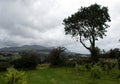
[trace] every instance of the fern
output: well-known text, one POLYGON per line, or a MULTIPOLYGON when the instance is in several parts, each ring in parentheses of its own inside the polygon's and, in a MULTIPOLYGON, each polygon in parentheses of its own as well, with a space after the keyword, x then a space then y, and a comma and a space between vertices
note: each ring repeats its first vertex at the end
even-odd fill
POLYGON ((11 67, 7 69, 7 73, 5 73, 2 77, 5 84, 28 84, 26 80, 26 77, 24 72, 23 71, 19 71, 15 69, 12 67, 11 67))

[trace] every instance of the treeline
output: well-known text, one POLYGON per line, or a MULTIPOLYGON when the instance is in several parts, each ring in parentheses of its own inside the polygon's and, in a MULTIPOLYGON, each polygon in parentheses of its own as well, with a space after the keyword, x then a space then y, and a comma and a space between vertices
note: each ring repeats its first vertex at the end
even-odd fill
POLYGON ((100 55, 100 57, 105 58, 120 58, 120 49, 118 48, 113 48, 115 49, 110 49, 110 50, 106 52, 104 49, 100 55))
MULTIPOLYGON (((21 53, 20 55, 16 56, 9 56, 5 57, 7 56, 3 57, 5 56, 0 56, 0 71, 5 71, 8 67, 12 66, 17 69, 28 70, 32 69, 36 69, 37 65, 42 63, 46 63, 50 64, 50 67, 54 67, 65 66, 69 67, 73 66, 71 67, 75 66, 76 63, 81 64, 91 63, 92 61, 90 57, 85 57, 77 56, 73 56, 77 58, 75 60, 75 58, 73 59, 69 57, 73 57, 72 54, 68 56, 65 51, 66 51, 66 48, 64 47, 56 47, 58 48, 54 48, 45 59, 45 61, 43 62, 41 62, 41 58, 40 58, 41 56, 37 54, 33 53, 21 53)), ((104 61, 104 57, 106 59, 110 58, 111 59, 115 59, 118 61, 115 61, 117 64, 120 58, 120 52, 119 48, 110 49, 109 51, 102 50, 102 52, 97 46, 96 49, 96 57, 98 58, 97 62, 102 62, 104 61)), ((104 63, 100 63, 102 64, 104 63)))
POLYGON ((24 52, 19 55, 15 56, 17 55, 13 56, 5 56, 1 55, 0 58, 0 71, 6 71, 8 67, 14 66, 13 67, 19 70, 27 70, 36 69, 37 65, 40 64, 46 63, 50 64, 51 67, 56 66, 61 66, 65 65, 66 57, 65 52, 66 48, 62 47, 58 47, 56 48, 55 48, 51 51, 47 57, 46 56, 44 60, 45 61, 41 60, 41 55, 34 53, 26 53, 24 52))
POLYGON ((16 56, 9 56, 11 57, 7 56, 9 57, 0 56, 0 71, 6 71, 8 67, 14 66, 13 67, 20 70, 24 70, 35 69, 38 64, 39 64, 40 60, 39 56, 35 54, 31 54, 25 53, 24 54, 16 56))

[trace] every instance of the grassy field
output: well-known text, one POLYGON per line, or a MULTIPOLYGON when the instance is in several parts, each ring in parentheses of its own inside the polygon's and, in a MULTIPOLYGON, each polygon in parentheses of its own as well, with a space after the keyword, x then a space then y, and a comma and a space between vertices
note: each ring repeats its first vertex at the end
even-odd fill
MULTIPOLYGON (((93 84, 89 82, 91 82, 90 72, 82 72, 78 74, 75 74, 74 69, 75 68, 63 68, 65 67, 59 68, 49 68, 39 67, 38 69, 29 71, 26 71, 26 73, 28 84, 93 84)), ((98 84, 119 84, 117 80, 112 78, 113 77, 111 77, 107 75, 103 75, 101 79, 97 80, 98 84)), ((0 72, 0 76, 1 76, 6 72, 0 72)), ((0 79, 0 84, 3 84, 1 78, 0 79)))

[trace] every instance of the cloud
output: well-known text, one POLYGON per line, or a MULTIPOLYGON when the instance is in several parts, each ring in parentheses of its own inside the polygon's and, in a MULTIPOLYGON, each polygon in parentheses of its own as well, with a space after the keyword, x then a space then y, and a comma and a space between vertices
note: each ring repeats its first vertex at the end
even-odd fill
POLYGON ((63 19, 69 16, 77 11, 82 6, 88 6, 92 4, 96 3, 100 4, 104 6, 108 6, 112 21, 110 24, 112 26, 108 29, 107 36, 102 41, 102 39, 97 42, 97 47, 98 45, 101 49, 105 49, 107 50, 110 48, 119 47, 118 38, 119 40, 120 35, 119 31, 120 31, 119 25, 120 19, 120 14, 119 16, 120 10, 120 6, 119 8, 120 1, 118 0, 114 0, 114 2, 111 0, 105 0, 107 1, 99 0, 0 0, 0 46, 1 47, 13 46, 30 45, 34 44, 38 45, 49 46, 64 46, 68 48, 70 50, 74 52, 87 53, 89 53, 80 43, 75 41, 75 39, 71 39, 70 35, 65 35, 64 28, 64 27, 62 24, 63 19))

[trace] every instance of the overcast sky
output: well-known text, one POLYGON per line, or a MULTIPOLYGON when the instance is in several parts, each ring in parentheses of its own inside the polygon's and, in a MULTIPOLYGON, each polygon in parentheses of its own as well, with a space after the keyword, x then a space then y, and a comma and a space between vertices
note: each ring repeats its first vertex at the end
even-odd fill
POLYGON ((78 9, 82 6, 88 6, 95 3, 99 4, 103 6, 107 6, 108 7, 110 16, 112 21, 108 24, 110 24, 110 28, 108 28, 107 36, 97 42, 97 46, 103 49, 109 50, 111 48, 120 48, 120 44, 118 41, 120 37, 120 0, 0 0, 0 47, 20 46, 23 45, 40 45, 52 47, 55 46, 64 46, 70 50, 74 52, 85 53, 89 53, 80 43, 75 41, 75 39, 71 39, 71 37, 67 35, 65 35, 64 28, 64 27, 62 24, 64 18, 66 18, 72 14, 73 14, 78 11, 78 9))

